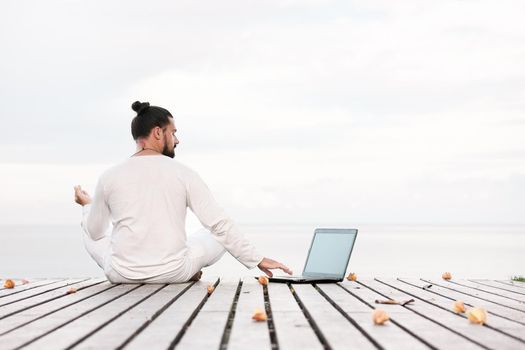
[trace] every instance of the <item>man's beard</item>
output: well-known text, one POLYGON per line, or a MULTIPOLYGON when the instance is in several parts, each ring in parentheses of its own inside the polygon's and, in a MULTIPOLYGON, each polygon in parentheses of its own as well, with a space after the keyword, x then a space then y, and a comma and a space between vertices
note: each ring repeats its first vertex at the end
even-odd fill
POLYGON ((164 146, 162 153, 162 154, 171 158, 174 158, 175 156, 175 146, 171 149, 169 148, 167 142, 164 146))

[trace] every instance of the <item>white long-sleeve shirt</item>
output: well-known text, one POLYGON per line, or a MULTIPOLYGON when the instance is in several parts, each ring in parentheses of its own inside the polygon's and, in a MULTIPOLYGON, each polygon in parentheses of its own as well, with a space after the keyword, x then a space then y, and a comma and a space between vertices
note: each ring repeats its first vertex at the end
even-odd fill
POLYGON ((248 268, 254 268, 263 258, 243 235, 239 231, 237 227, 217 203, 206 185, 197 173, 179 162, 168 157, 159 155, 131 157, 122 163, 111 168, 101 175, 91 205, 84 205, 82 224, 84 231, 94 240, 103 239, 111 219, 113 226, 110 247, 109 259, 112 267, 123 276, 130 279, 139 279, 157 276, 163 273, 183 268, 184 258, 187 253, 185 223, 187 206, 193 211, 204 227, 210 230, 216 240, 224 246, 227 251, 248 268))

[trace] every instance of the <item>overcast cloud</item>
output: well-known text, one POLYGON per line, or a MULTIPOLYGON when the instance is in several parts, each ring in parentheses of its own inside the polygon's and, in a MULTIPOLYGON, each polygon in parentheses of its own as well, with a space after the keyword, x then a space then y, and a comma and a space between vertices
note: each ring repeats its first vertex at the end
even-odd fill
POLYGON ((264 223, 525 223, 522 201, 525 196, 525 49, 525 2, 517 1, 238 1, 45 1, 3 1, 0 34, 2 61, 0 68, 0 117, 3 133, 0 141, 1 223, 78 223, 80 209, 72 204, 72 186, 79 183, 92 190, 101 171, 135 152, 128 126, 134 114, 129 105, 136 99, 165 107, 174 114, 180 140, 176 158, 199 172, 231 215, 239 222, 264 223))

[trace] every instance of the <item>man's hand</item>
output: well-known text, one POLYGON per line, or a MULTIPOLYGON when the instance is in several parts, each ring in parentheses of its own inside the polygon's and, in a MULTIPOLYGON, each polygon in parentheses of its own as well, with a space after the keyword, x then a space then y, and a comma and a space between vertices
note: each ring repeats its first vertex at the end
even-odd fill
POLYGON ((75 195, 75 199, 74 197, 75 202, 83 206, 91 203, 91 198, 89 194, 86 191, 82 190, 81 185, 80 187, 79 185, 74 187, 75 195))
POLYGON ((292 271, 286 266, 274 260, 266 258, 262 258, 264 259, 257 265, 261 271, 262 270, 265 273, 270 277, 274 276, 273 275, 273 273, 269 270, 272 269, 280 269, 286 273, 290 275, 292 274, 292 271))

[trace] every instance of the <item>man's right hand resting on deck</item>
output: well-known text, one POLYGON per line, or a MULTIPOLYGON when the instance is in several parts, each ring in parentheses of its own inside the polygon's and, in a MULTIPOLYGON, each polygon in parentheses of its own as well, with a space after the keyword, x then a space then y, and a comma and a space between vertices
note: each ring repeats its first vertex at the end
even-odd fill
POLYGON ((259 269, 266 273, 269 277, 273 277, 273 273, 269 270, 272 269, 280 269, 291 276, 292 272, 288 267, 283 264, 271 259, 267 258, 263 258, 263 260, 257 265, 259 269))

